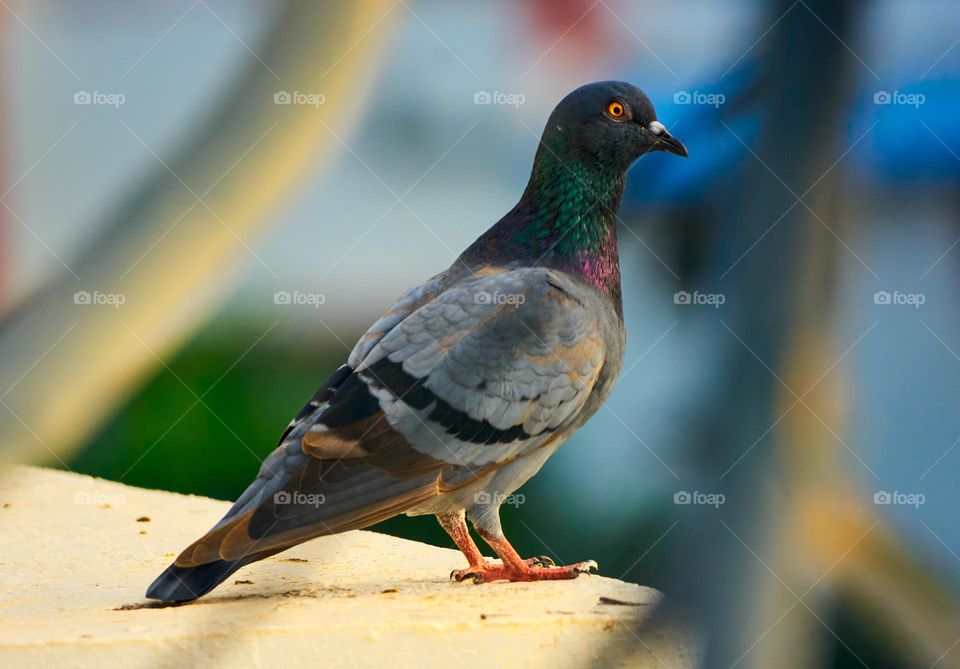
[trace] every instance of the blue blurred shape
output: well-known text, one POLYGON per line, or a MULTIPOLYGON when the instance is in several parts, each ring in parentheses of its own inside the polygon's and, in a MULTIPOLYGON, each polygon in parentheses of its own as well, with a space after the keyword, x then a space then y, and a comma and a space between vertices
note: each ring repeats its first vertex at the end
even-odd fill
POLYGON ((896 88, 864 87, 857 96, 852 113, 847 147, 867 132, 852 156, 856 169, 878 179, 901 182, 934 181, 953 181, 960 173, 960 107, 960 79, 952 77, 937 80, 906 83, 896 88))

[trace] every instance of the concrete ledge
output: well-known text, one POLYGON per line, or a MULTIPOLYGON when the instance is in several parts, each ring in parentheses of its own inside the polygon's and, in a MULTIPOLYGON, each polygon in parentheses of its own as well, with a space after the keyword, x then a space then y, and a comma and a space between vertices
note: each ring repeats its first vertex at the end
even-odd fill
POLYGON ((646 625, 661 596, 656 590, 597 576, 555 583, 476 585, 446 581, 447 573, 464 565, 460 553, 364 530, 318 539, 240 571, 206 598, 189 606, 157 607, 142 597, 147 585, 187 543, 197 537, 223 514, 229 504, 211 499, 141 489, 70 473, 20 466, 4 472, 0 487, 0 665, 6 669, 49 667, 325 667, 541 667, 693 667, 698 655, 692 634, 676 628, 646 625))

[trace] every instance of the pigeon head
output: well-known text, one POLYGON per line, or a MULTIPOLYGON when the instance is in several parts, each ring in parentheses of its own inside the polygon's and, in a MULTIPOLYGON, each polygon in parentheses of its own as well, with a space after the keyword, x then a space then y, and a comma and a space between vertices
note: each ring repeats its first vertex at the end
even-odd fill
POLYGON ((557 151, 560 158, 581 163, 592 163, 625 171, 637 158, 651 151, 664 151, 687 157, 687 151, 683 144, 667 132, 663 124, 658 121, 651 101, 643 91, 625 82, 605 81, 585 85, 568 94, 555 108, 545 127, 542 143, 547 149, 557 151))

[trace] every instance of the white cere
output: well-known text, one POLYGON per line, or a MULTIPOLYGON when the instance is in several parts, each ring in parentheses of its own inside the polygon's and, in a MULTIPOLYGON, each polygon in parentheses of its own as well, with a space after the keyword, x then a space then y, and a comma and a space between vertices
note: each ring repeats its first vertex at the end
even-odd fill
POLYGON ((658 136, 663 134, 667 131, 664 125, 658 121, 653 121, 649 124, 648 128, 651 133, 658 136))

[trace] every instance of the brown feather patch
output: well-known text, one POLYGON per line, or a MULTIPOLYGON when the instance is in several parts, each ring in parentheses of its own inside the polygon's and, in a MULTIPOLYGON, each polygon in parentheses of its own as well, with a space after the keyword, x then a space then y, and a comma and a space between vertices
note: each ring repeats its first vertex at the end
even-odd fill
POLYGON ((394 516, 435 496, 438 492, 439 473, 437 479, 384 500, 377 504, 365 506, 327 520, 308 524, 273 534, 269 534, 255 539, 249 536, 249 525, 253 512, 247 513, 228 524, 209 533, 184 550, 174 563, 181 567, 190 567, 220 560, 235 560, 267 551, 276 552, 312 538, 363 528, 394 516))
POLYGON ((393 429, 381 411, 374 415, 348 425, 322 431, 309 431, 302 439, 301 448, 307 454, 321 460, 361 459, 398 478, 410 478, 443 468, 447 463, 420 452, 413 448, 400 433, 393 429))

